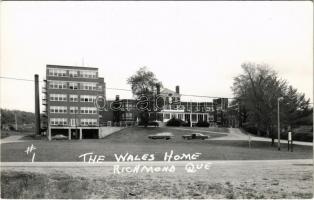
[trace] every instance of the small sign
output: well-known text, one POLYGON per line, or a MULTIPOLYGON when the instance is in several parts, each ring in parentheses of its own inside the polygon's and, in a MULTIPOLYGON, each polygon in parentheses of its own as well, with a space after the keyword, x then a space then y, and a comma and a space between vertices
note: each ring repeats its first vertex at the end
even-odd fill
POLYGON ((288 140, 291 141, 292 141, 292 133, 290 132, 288 132, 288 140))

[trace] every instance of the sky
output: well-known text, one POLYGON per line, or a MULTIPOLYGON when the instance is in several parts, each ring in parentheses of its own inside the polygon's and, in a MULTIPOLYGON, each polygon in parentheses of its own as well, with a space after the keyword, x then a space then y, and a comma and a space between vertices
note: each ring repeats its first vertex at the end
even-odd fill
MULTIPOLYGON (((309 1, 273 2, 269 1, 261 2, 249 2, 245 1, 231 2, 190 2, 186 1, 180 2, 146 2, 142 1, 118 2, 54 2, 2 2, 0 16, 1 24, 0 47, 0 56, 1 76, 29 79, 34 79, 34 74, 39 74, 40 81, 45 79, 46 64, 95 67, 99 68, 100 77, 104 77, 108 88, 131 89, 125 80, 132 75, 141 67, 145 66, 155 74, 165 87, 174 90, 176 85, 180 85, 180 93, 219 97, 233 97, 231 87, 233 82, 233 78, 242 72, 241 64, 245 62, 267 63, 283 78, 309 98, 313 98, 313 4, 309 1)), ((34 111, 34 81, 17 81, 1 79, 1 108, 34 111)), ((107 89, 107 98, 113 98, 117 93, 123 98, 132 97, 131 93, 107 89)))

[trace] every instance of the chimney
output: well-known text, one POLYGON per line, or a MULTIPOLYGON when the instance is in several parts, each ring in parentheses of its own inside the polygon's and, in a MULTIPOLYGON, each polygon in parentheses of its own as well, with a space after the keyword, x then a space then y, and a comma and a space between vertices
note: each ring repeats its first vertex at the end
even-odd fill
POLYGON ((180 94, 180 90, 179 86, 176 86, 175 90, 177 94, 180 94))
POLYGON ((157 95, 161 94, 160 93, 160 84, 158 82, 156 85, 157 91, 157 95))

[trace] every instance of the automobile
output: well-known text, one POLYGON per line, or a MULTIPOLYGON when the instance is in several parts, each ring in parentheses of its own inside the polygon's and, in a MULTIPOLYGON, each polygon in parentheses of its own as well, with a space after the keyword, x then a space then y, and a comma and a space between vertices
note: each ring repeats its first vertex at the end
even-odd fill
POLYGON ((148 136, 149 139, 164 139, 168 140, 172 138, 173 138, 173 134, 169 132, 162 132, 164 133, 159 133, 151 135, 148 136))
POLYGON ((58 134, 51 137, 52 140, 62 140, 67 139, 69 138, 61 134, 58 134))
POLYGON ((201 140, 209 139, 209 136, 208 135, 204 135, 200 133, 194 133, 187 135, 183 135, 182 138, 185 139, 189 140, 194 139, 203 139, 201 140))

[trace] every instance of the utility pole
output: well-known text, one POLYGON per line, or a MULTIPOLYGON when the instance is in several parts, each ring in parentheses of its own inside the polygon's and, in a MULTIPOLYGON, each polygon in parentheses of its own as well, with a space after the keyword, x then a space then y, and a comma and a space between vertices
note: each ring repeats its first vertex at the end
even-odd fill
POLYGON ((38 74, 35 74, 34 79, 35 77, 35 134, 38 135, 40 134, 40 113, 39 96, 39 85, 38 76, 39 78, 38 74))
POLYGON ((18 128, 17 121, 17 117, 16 112, 14 112, 15 116, 15 129, 17 132, 18 128))
POLYGON ((281 133, 280 128, 280 100, 284 99, 282 98, 284 97, 279 97, 277 100, 277 114, 278 128, 278 151, 280 151, 280 131, 281 133))

